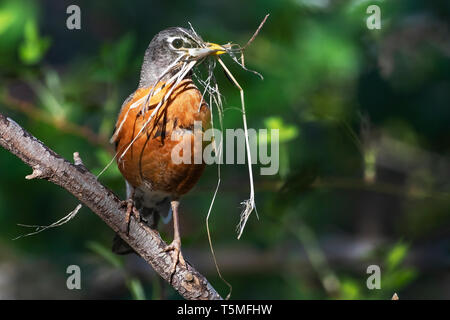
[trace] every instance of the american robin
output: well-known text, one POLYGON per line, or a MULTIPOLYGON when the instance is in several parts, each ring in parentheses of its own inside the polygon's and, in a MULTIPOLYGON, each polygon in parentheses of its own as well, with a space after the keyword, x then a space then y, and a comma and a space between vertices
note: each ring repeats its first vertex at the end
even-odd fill
MULTIPOLYGON (((178 210, 180 197, 185 194, 196 184, 204 170, 205 162, 195 163, 194 158, 199 153, 203 154, 203 144, 199 147, 194 141, 194 121, 200 121, 204 131, 210 123, 211 112, 191 77, 191 71, 182 73, 187 63, 193 66, 208 56, 226 53, 225 49, 219 45, 205 42, 193 31, 178 27, 164 29, 154 37, 146 50, 140 76, 140 80, 137 90, 128 97, 123 104, 118 118, 112 140, 115 144, 118 168, 126 181, 128 204, 126 223, 132 211, 152 228, 156 228, 160 216, 164 217, 173 215, 174 234, 173 241, 166 249, 174 252, 175 257, 174 272, 177 262, 186 264, 180 252, 181 242, 179 230, 178 210), (181 141, 190 142, 192 163, 178 163, 172 159, 173 148, 181 141), (182 79, 178 79, 181 73, 182 79)), ((122 240, 116 236, 113 251, 120 254, 129 251, 122 240)))

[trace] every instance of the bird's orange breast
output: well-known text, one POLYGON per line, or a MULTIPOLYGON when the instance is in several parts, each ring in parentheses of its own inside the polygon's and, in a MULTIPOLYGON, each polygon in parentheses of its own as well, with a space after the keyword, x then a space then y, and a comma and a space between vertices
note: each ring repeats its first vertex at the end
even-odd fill
POLYGON ((198 180, 206 166, 203 162, 198 164, 194 163, 194 157, 201 155, 203 151, 203 144, 194 143, 194 121, 201 121, 203 130, 207 128, 210 122, 210 109, 202 99, 201 93, 189 78, 181 82, 173 91, 165 102, 160 106, 159 110, 148 123, 149 118, 161 100, 168 94, 170 87, 164 87, 158 92, 153 94, 150 100, 148 111, 141 113, 142 107, 151 88, 140 88, 124 103, 116 124, 116 130, 112 140, 116 143, 117 160, 118 168, 126 180, 134 187, 143 187, 150 190, 166 192, 178 196, 184 194, 190 190, 198 180), (172 149, 180 143, 179 139, 172 140, 172 132, 179 132, 186 136, 184 141, 190 141, 191 153, 191 163, 175 163, 172 158, 172 149))

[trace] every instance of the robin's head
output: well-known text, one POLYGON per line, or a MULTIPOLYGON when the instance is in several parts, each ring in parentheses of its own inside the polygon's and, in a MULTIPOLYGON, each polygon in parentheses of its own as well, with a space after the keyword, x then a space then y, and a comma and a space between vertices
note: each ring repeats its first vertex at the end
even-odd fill
POLYGON ((220 45, 205 42, 196 34, 192 31, 181 27, 171 27, 160 32, 152 39, 145 53, 144 60, 141 71, 141 77, 139 87, 146 87, 155 85, 159 81, 167 80, 179 70, 178 66, 170 67, 177 61, 201 60, 208 55, 218 55, 226 52, 220 45))

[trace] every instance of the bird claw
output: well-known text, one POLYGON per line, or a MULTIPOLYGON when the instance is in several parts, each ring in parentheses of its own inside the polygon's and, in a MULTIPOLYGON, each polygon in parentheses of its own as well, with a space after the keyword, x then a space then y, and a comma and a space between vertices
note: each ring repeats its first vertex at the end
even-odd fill
POLYGON ((179 263, 182 267, 186 268, 187 267, 186 262, 181 252, 181 241, 177 240, 175 240, 163 250, 166 252, 171 251, 172 251, 173 263, 170 273, 170 280, 174 274, 176 270, 176 267, 179 263))
POLYGON ((129 229, 130 219, 131 215, 133 215, 137 221, 140 221, 140 214, 136 207, 134 206, 134 202, 131 198, 124 201, 122 201, 122 205, 126 207, 127 208, 123 226, 122 227, 122 232, 126 233, 127 234, 129 233, 129 229))

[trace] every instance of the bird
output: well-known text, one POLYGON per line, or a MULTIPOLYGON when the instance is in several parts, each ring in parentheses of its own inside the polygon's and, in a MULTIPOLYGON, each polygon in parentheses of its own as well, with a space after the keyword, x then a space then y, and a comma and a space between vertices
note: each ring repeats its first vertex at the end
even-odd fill
MULTIPOLYGON (((195 130, 195 121, 201 122, 200 138, 210 124, 211 110, 192 78, 192 70, 185 66, 197 67, 205 58, 226 53, 226 49, 218 44, 206 42, 193 30, 180 27, 171 27, 161 31, 154 36, 145 52, 138 87, 122 104, 111 140, 115 147, 117 165, 126 183, 127 197, 126 204, 128 210, 123 225, 129 223, 131 213, 152 228, 156 229, 160 217, 166 222, 173 216, 173 241, 165 250, 172 252, 174 264, 170 272, 174 273, 177 263, 186 264, 181 249, 181 240, 179 226, 179 206, 180 198, 191 190, 198 181, 205 168, 204 160, 199 163, 195 161, 179 163, 173 159, 173 149, 181 143, 190 142, 191 160, 203 153, 204 144, 194 144, 195 130)), ((113 244, 113 252, 120 254, 125 254, 133 251, 117 234, 113 244)))

